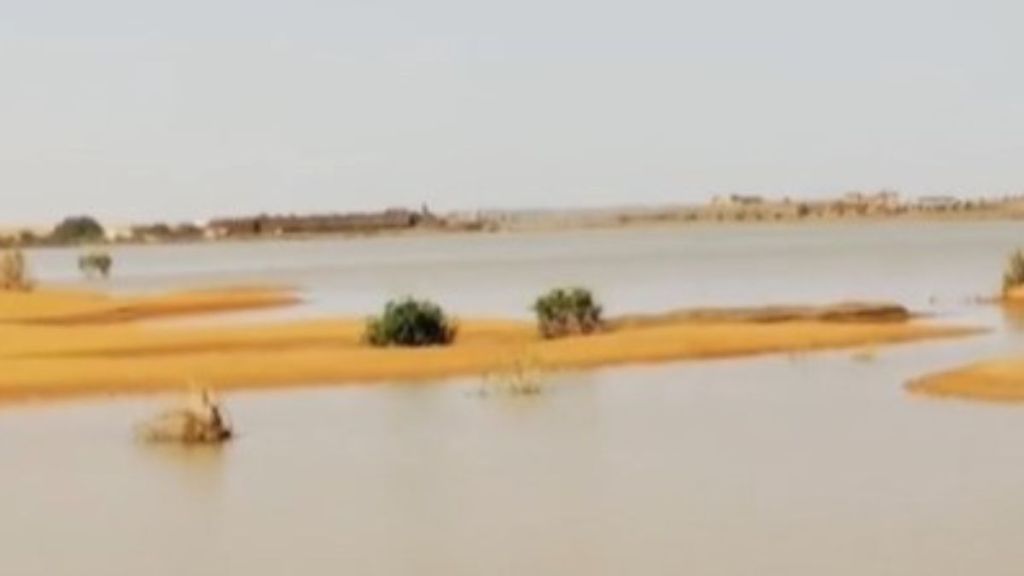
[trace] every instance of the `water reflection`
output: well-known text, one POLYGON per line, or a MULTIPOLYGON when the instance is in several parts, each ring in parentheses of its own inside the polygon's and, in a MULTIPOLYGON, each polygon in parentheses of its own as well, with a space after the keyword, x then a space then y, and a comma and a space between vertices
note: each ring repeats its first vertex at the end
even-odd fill
POLYGON ((214 498, 224 486, 225 471, 229 465, 231 449, 230 445, 183 445, 168 443, 152 443, 136 440, 135 445, 141 457, 147 464, 155 469, 155 474, 168 478, 173 478, 182 488, 191 492, 198 497, 214 498))

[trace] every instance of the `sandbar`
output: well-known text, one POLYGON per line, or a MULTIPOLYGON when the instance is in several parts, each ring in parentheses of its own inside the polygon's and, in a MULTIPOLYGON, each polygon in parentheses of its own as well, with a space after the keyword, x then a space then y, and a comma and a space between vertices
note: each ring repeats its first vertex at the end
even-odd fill
POLYGON ((1024 402, 1024 358, 1005 358, 983 361, 949 371, 925 376, 910 382, 907 386, 908 390, 914 393, 939 397, 946 397, 970 400, 1010 403, 1024 402))
POLYGON ((220 289, 216 290, 138 297, 40 291, 24 294, 0 293, 0 400, 174 391, 183 389, 191 379, 218 389, 258 388, 435 380, 500 372, 524 358, 543 370, 574 370, 628 364, 736 357, 762 354, 865 347, 971 335, 979 331, 969 327, 939 325, 895 313, 892 307, 840 307, 687 311, 610 319, 607 330, 593 335, 552 340, 540 339, 532 322, 517 320, 459 318, 459 336, 451 346, 414 349, 368 347, 360 339, 366 319, 348 318, 236 323, 169 324, 151 321, 170 316, 184 316, 291 305, 300 299, 288 289, 220 289))

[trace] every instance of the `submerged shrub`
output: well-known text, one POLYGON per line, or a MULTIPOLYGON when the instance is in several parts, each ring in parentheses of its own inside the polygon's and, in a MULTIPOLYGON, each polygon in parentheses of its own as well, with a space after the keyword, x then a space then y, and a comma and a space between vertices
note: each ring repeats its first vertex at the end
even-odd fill
POLYGON ((407 298, 401 300, 388 302, 382 315, 368 320, 363 339, 371 345, 380 347, 391 346, 417 347, 447 345, 455 339, 456 327, 439 306, 430 301, 407 298))
POLYGON ((79 256, 78 263, 79 270, 88 277, 93 277, 97 275, 103 276, 104 278, 109 277, 113 264, 113 258, 109 253, 102 251, 93 251, 79 256))
POLYGON ((546 338, 554 338, 576 334, 588 334, 599 330, 602 326, 602 307, 598 304, 590 291, 583 288, 556 288, 538 298, 533 306, 541 335, 546 338))
POLYGON ((23 252, 17 249, 7 249, 0 260, 0 290, 15 291, 26 291, 32 289, 32 283, 29 277, 27 266, 23 252))
POLYGON ((1024 250, 1016 250, 1010 257, 1003 278, 1003 289, 1004 293, 1019 286, 1024 285, 1024 250))

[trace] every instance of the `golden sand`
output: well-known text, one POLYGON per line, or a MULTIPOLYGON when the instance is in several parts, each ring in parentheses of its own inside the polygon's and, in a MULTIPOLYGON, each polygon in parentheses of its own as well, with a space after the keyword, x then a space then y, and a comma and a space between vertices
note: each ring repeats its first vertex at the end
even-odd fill
POLYGON ((238 325, 173 326, 144 321, 162 317, 281 306, 297 301, 293 293, 279 290, 248 289, 195 292, 162 296, 119 298, 90 294, 41 291, 28 294, 0 294, 0 398, 63 396, 102 393, 135 393, 181 389, 191 378, 219 388, 247 388, 438 379, 455 376, 487 374, 525 357, 547 370, 576 369, 622 364, 741 356, 779 352, 862 347, 972 334, 974 329, 932 325, 910 320, 828 320, 828 315, 803 315, 787 320, 749 320, 745 314, 695 318, 685 314, 640 323, 612 322, 613 329, 596 335, 549 341, 538 338, 532 322, 462 319, 457 341, 449 347, 416 349, 372 348, 360 343, 363 319, 331 319, 238 325))
POLYGON ((237 287, 228 289, 200 290, 153 296, 116 297, 87 292, 42 290, 28 292, 0 291, 0 323, 69 325, 74 324, 104 324, 211 313, 281 307, 296 304, 299 300, 292 290, 283 288, 237 287))
POLYGON ((911 392, 935 396, 998 402, 1024 402, 1024 359, 1002 359, 981 362, 958 369, 924 377, 911 382, 907 387, 911 392))

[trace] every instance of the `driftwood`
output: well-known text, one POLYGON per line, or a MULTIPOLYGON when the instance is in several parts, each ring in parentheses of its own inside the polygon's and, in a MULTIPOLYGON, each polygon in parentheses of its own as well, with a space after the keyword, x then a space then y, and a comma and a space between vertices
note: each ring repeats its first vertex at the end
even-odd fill
POLYGON ((184 407, 167 411, 140 426, 138 433, 140 438, 144 441, 189 444, 209 444, 225 442, 233 437, 232 427, 224 411, 208 390, 203 389, 193 395, 184 407))

